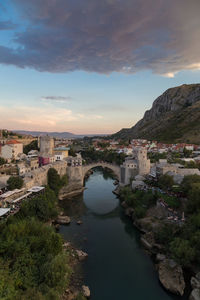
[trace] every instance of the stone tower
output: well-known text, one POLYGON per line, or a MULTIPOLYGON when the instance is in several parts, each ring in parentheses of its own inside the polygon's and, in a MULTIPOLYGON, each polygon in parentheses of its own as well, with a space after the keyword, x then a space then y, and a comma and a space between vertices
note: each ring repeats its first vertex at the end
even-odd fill
POLYGON ((54 138, 47 135, 48 136, 40 136, 39 141, 40 151, 40 155, 43 156, 51 156, 53 154, 54 144, 54 138))
POLYGON ((135 148, 135 159, 137 160, 138 168, 138 174, 141 175, 146 175, 150 173, 150 161, 147 157, 147 149, 143 147, 138 147, 140 148, 135 148))

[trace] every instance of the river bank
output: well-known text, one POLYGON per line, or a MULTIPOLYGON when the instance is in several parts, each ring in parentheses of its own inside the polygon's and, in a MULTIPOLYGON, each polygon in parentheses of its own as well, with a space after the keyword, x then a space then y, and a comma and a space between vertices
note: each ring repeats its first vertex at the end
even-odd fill
POLYGON ((165 220, 166 212, 163 207, 156 205, 149 208, 141 215, 137 215, 132 205, 128 205, 132 201, 125 201, 123 197, 120 197, 120 188, 118 187, 115 192, 116 192, 121 202, 121 206, 123 209, 124 213, 131 221, 134 227, 135 227, 140 231, 141 235, 140 240, 145 250, 149 255, 154 263, 156 269, 158 273, 159 279, 164 288, 169 291, 173 293, 181 296, 181 299, 199 300, 200 298, 196 290, 200 285, 199 275, 198 271, 194 272, 194 269, 199 270, 195 268, 197 267, 190 266, 190 268, 183 267, 181 264, 177 263, 172 256, 170 257, 168 252, 166 249, 166 244, 163 244, 157 240, 158 232, 164 225, 165 227, 163 220, 165 220), (194 292, 190 293, 195 289, 195 299, 193 296, 194 292), (195 278, 195 273, 197 274, 195 278))

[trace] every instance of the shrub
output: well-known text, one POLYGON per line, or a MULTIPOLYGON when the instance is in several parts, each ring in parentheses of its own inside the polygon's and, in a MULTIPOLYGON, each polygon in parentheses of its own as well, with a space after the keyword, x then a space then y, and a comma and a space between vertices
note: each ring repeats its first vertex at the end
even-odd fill
POLYGON ((173 256, 181 265, 186 266, 190 265, 193 260, 194 260, 195 256, 195 249, 191 247, 189 242, 190 241, 179 238, 175 238, 170 244, 170 250, 173 256))
POLYGON ((20 189, 22 188, 23 184, 23 179, 21 177, 17 176, 12 176, 8 179, 7 183, 8 187, 9 190, 20 189))

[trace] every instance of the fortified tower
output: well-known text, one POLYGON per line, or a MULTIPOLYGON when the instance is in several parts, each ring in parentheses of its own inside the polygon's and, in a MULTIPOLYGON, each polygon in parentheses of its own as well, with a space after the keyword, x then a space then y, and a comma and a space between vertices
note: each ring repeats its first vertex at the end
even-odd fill
POLYGON ((132 179, 133 180, 137 175, 146 175, 150 173, 150 161, 147 157, 147 152, 146 148, 142 147, 136 147, 135 149, 134 147, 134 152, 133 157, 129 157, 125 158, 124 164, 120 166, 120 184, 123 185, 128 185, 132 179))
POLYGON ((146 175, 150 173, 150 161, 147 157, 147 149, 143 147, 139 147, 141 148, 135 148, 135 158, 137 162, 138 168, 138 175, 146 175))
POLYGON ((42 156, 49 156, 53 155, 54 144, 54 140, 53 137, 51 137, 47 135, 48 136, 40 136, 39 140, 40 154, 42 156))

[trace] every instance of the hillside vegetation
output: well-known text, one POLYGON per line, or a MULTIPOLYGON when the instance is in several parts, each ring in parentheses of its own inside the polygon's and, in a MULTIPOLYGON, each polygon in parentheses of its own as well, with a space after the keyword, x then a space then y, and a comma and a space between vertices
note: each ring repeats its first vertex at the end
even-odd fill
POLYGON ((114 135, 115 138, 143 138, 153 140, 153 139, 164 142, 183 142, 200 144, 200 84, 193 84, 191 85, 184 85, 169 89, 154 101, 151 109, 145 112, 144 117, 136 125, 129 129, 123 129, 114 135))

